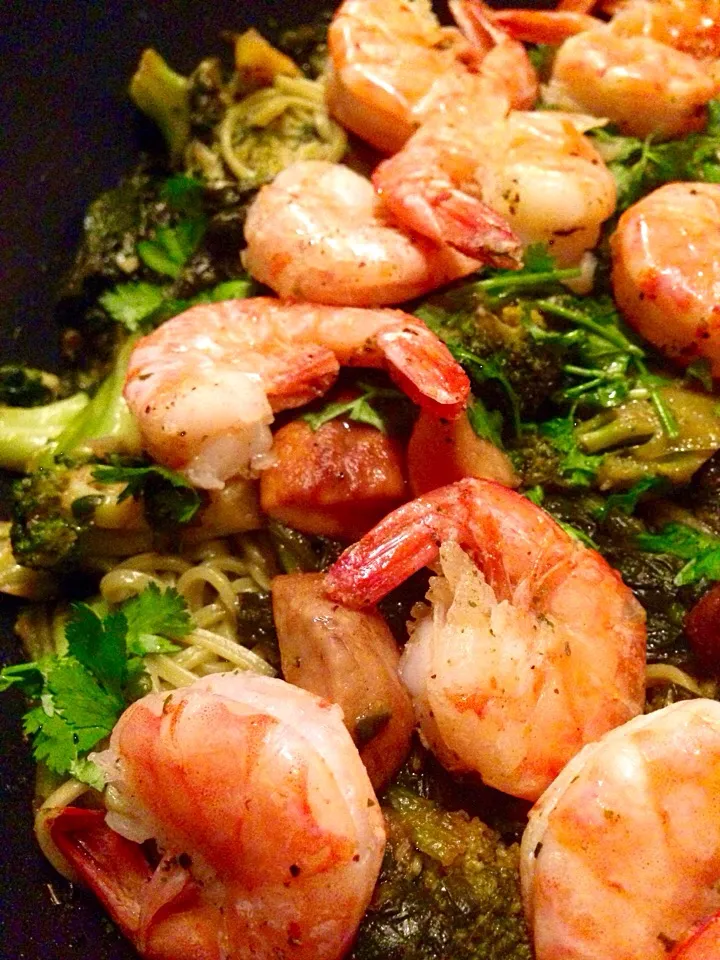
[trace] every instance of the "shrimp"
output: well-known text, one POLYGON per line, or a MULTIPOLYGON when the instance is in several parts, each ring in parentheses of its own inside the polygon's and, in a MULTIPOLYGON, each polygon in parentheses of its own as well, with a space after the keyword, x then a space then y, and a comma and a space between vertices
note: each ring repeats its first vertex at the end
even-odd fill
POLYGON ((372 181, 386 205, 404 225, 432 239, 448 243, 467 255, 487 259, 487 250, 496 251, 494 263, 505 257, 505 266, 519 262, 522 243, 542 242, 548 245, 561 266, 576 265, 597 242, 602 224, 615 210, 616 194, 615 181, 594 147, 583 133, 594 121, 563 113, 537 113, 518 111, 499 119, 486 119, 483 106, 456 101, 427 121, 398 154, 378 165, 372 181))
POLYGON ((299 406, 323 394, 336 379, 340 365, 385 368, 411 399, 452 418, 464 409, 470 391, 467 376, 443 344, 422 322, 400 311, 341 308, 311 304, 288 304, 267 297, 198 305, 168 321, 136 344, 129 361, 124 393, 129 406, 138 421, 144 447, 156 461, 184 472, 194 485, 208 489, 221 488, 227 479, 267 465, 272 439, 269 427, 274 412, 299 406))
POLYGON ((104 823, 86 816, 97 811, 60 812, 51 831, 62 852, 99 897, 141 955, 150 960, 282 960, 338 960, 347 950, 372 894, 382 861, 385 839, 382 814, 354 744, 343 725, 341 709, 283 681, 247 674, 234 673, 210 676, 171 694, 152 694, 131 705, 116 725, 107 751, 94 757, 108 776, 108 812, 104 823), (156 841, 161 859, 153 870, 139 844, 149 839, 156 841))
POLYGON ((352 606, 370 605, 439 554, 442 575, 431 581, 429 610, 422 611, 401 659, 401 675, 412 696, 423 739, 449 770, 478 772, 489 786, 534 801, 583 745, 641 712, 644 703, 645 629, 643 609, 617 574, 596 551, 585 547, 560 528, 544 511, 519 494, 489 480, 467 479, 430 493, 397 509, 341 556, 325 576, 329 597, 352 606))
POLYGON ((699 356, 708 360, 713 377, 720 377, 720 185, 700 183, 670 183, 647 195, 624 213, 611 240, 613 289, 617 303, 629 323, 661 352, 684 367, 699 356))
MULTIPOLYGON (((534 934, 536 960, 665 960, 675 943, 687 937, 695 923, 720 909, 720 703, 709 700, 680 701, 659 711, 635 719, 584 748, 568 765, 532 810, 521 846, 521 876, 525 909, 534 934)), ((680 950, 676 957, 692 956, 680 950)))
POLYGON ((328 33, 329 65, 326 93, 329 110, 340 123, 383 152, 391 154, 399 150, 416 129, 438 97, 447 97, 449 92, 468 101, 500 92, 503 102, 501 109, 529 107, 537 95, 537 79, 523 48, 491 25, 480 3, 464 0, 450 4, 467 37, 455 27, 442 27, 435 18, 430 0, 344 0, 335 14, 328 33))
POLYGON ((714 59, 720 54, 717 0, 669 0, 654 2, 634 0, 621 8, 609 25, 586 14, 561 11, 506 10, 495 14, 496 23, 521 40, 562 43, 554 60, 550 81, 543 93, 545 102, 562 109, 588 112, 616 123, 624 133, 644 137, 651 134, 665 138, 682 136, 705 126, 707 103, 720 91, 720 71, 714 59))
POLYGON ((245 225, 247 247, 242 256, 244 265, 251 275, 283 297, 349 306, 378 306, 401 303, 424 294, 476 270, 480 264, 448 248, 401 230, 388 216, 368 180, 344 166, 320 161, 296 162, 263 187, 249 208, 245 225))

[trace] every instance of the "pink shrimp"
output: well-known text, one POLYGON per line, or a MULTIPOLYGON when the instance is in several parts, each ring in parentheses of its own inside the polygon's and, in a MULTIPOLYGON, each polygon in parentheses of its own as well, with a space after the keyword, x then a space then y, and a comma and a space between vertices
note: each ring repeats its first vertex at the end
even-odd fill
POLYGON ((531 811, 521 848, 521 872, 524 906, 533 931, 536 960, 665 960, 710 960, 718 957, 718 925, 693 930, 695 924, 720 910, 720 703, 699 699, 682 701, 621 726, 585 748, 573 758, 531 811))
POLYGON ((502 101, 501 110, 530 107, 537 93, 537 79, 523 48, 494 27, 477 0, 457 0, 450 5, 461 29, 440 26, 427 0, 344 0, 335 14, 328 33, 329 65, 327 96, 330 112, 346 127, 385 153, 395 153, 421 124, 434 103, 450 93, 468 102, 500 93, 502 101))
POLYGON ((594 146, 582 133, 594 124, 586 118, 560 113, 515 111, 508 116, 491 117, 482 103, 455 101, 429 119, 398 154, 380 164, 371 179, 383 201, 403 225, 433 240, 447 243, 469 256, 511 266, 520 260, 523 245, 539 241, 548 245, 560 266, 576 265, 596 245, 602 224, 615 210, 616 194, 614 180, 594 146))
POLYGON ((467 377, 445 346, 422 322, 398 310, 343 308, 312 304, 286 303, 268 298, 252 298, 197 306, 170 320, 137 343, 130 358, 125 388, 126 401, 137 419, 144 447, 156 461, 183 471, 199 488, 220 488, 228 478, 262 468, 272 444, 269 426, 275 412, 304 404, 326 392, 337 377, 340 365, 386 368, 397 384, 416 402, 453 418, 465 407, 470 389, 467 377))
POLYGON ((643 198, 623 213, 611 241, 613 269, 612 280, 616 300, 628 322, 644 337, 669 358, 683 366, 698 358, 706 358, 714 378, 720 376, 720 185, 705 183, 670 183, 643 198))
POLYGON ((401 674, 412 695, 423 738, 450 770, 478 772, 489 785, 518 796, 535 800, 581 746, 641 712, 644 701, 645 655, 644 611, 620 578, 597 552, 584 546, 561 529, 547 514, 521 495, 490 481, 467 479, 430 493, 397 509, 344 554, 327 573, 328 596, 348 605, 362 606, 374 603, 418 569, 440 557, 443 575, 431 582, 430 607, 419 619, 401 658, 401 674))
POLYGON ((342 721, 341 709, 283 681, 243 673, 210 676, 174 693, 150 695, 132 705, 122 716, 112 734, 109 750, 95 757, 109 777, 110 810, 103 823, 100 811, 60 810, 51 829, 53 839, 146 960, 338 960, 346 953, 371 896, 379 872, 385 840, 382 814, 359 756, 342 721), (158 846, 161 861, 153 867, 140 844, 151 838, 158 846))
POLYGON ((618 6, 610 24, 579 11, 504 10, 495 14, 495 22, 519 40, 561 44, 554 61, 550 81, 543 93, 544 101, 561 109, 576 110, 612 120, 628 135, 678 137, 703 127, 708 102, 720 89, 720 5, 717 0, 631 0, 618 6))

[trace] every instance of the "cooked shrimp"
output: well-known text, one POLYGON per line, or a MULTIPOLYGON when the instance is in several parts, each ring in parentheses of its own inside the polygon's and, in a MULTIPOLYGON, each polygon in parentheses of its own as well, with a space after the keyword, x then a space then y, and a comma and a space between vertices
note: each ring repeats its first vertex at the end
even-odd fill
POLYGON ((720 377, 720 185, 700 183, 670 183, 656 190, 636 203, 623 214, 611 242, 613 268, 612 279, 615 298, 627 321, 662 353, 684 366, 699 357, 708 359, 713 377, 720 377))
POLYGON ((663 137, 677 137, 702 128, 705 122, 707 102, 720 91, 720 72, 717 64, 706 58, 719 56, 717 1, 712 0, 709 8, 706 0, 664 0, 660 3, 632 0, 607 24, 581 13, 525 10, 507 10, 496 14, 496 22, 519 38, 539 42, 563 42, 553 62, 551 79, 543 94, 545 102, 562 109, 586 112, 612 120, 626 133, 642 137, 652 134, 663 137))
POLYGON ((145 448, 156 461, 184 472, 194 485, 208 489, 221 488, 227 479, 266 465, 272 442, 269 426, 274 412, 299 406, 323 394, 335 380, 341 365, 385 368, 412 400, 455 417, 465 406, 469 391, 468 378, 441 341, 420 321, 400 311, 329 307, 315 304, 289 304, 266 297, 199 305, 170 320, 137 343, 130 358, 125 389, 126 400, 137 419, 145 448))
POLYGON ((379 872, 385 841, 382 814, 356 749, 343 724, 341 709, 283 681, 241 673, 210 676, 172 694, 152 694, 131 705, 115 726, 108 751, 95 757, 108 774, 109 809, 105 823, 83 821, 82 813, 60 813, 53 830, 53 838, 146 960, 284 960, 338 960, 347 950, 370 899, 379 872), (139 844, 150 838, 156 842, 162 860, 153 870, 139 844), (73 817, 82 829, 74 831, 73 817))
MULTIPOLYGON (((521 871, 526 914, 533 928, 536 960, 665 960, 674 944, 686 937, 695 923, 720 908, 720 703, 701 699, 679 702, 607 733, 599 742, 586 746, 567 766, 532 811, 522 842, 521 871)), ((717 957, 717 952, 699 955, 717 957)))
POLYGON ((247 271, 282 297, 351 306, 376 306, 400 303, 415 298, 474 271, 480 264, 442 246, 399 229, 378 200, 369 181, 345 166, 318 161, 295 163, 262 189, 248 210, 245 231, 247 246, 242 258, 247 271))
POLYGON ((463 480, 400 507, 345 553, 328 572, 326 584, 330 598, 357 607, 375 602, 419 568, 439 557, 443 574, 430 583, 430 609, 422 613, 401 658, 401 674, 413 698, 423 738, 445 766, 454 771, 476 771, 494 788, 535 800, 583 745, 641 712, 644 700, 645 650, 644 611, 617 574, 599 554, 570 537, 544 511, 520 495, 488 480, 463 480))
POLYGON ((328 599, 325 593, 323 574, 297 573, 272 578, 273 613, 278 637, 283 675, 286 680, 340 706, 348 729, 356 744, 374 787, 378 789, 389 781, 407 757, 415 724, 410 698, 400 679, 398 671, 399 657, 397 646, 388 626, 378 612, 349 609, 328 599))
POLYGON ((433 13, 430 0, 345 0, 336 12, 328 32, 329 68, 327 99, 331 114, 346 127, 387 154, 398 150, 422 122, 427 111, 439 96, 446 97, 451 89, 465 101, 485 96, 499 82, 504 106, 529 107, 537 96, 536 76, 522 47, 488 24, 480 3, 463 0, 451 5, 468 38, 455 27, 441 27, 433 13))
POLYGON ((519 260, 520 243, 546 242, 560 265, 575 265, 598 241, 601 224, 613 213, 616 201, 615 182, 596 149, 582 133, 594 122, 571 114, 518 112, 488 123, 482 115, 484 107, 458 102, 427 121, 402 150, 377 168, 372 180, 386 205, 405 225, 433 239, 443 241, 478 259, 489 259, 494 250, 494 262, 519 260))

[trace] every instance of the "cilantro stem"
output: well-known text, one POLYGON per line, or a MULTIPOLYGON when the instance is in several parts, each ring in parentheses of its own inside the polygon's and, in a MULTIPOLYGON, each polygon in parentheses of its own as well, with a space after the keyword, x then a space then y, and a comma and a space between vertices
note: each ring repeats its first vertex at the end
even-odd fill
POLYGON ((573 279, 581 276, 581 271, 578 267, 537 272, 532 274, 509 274, 478 281, 468 286, 472 288, 479 289, 487 293, 506 290, 510 291, 520 289, 532 287, 566 279, 573 279))
POLYGON ((618 330, 612 330, 593 320, 581 312, 564 307, 549 300, 537 300, 535 306, 541 310, 552 315, 568 320, 590 331, 635 357, 644 357, 644 351, 639 347, 633 344, 618 330))
POLYGON ((640 374, 641 381, 647 390, 663 429, 669 438, 674 439, 679 436, 679 427, 676 419, 671 409, 661 394, 656 384, 652 383, 652 380, 645 364, 639 359, 635 361, 640 374))

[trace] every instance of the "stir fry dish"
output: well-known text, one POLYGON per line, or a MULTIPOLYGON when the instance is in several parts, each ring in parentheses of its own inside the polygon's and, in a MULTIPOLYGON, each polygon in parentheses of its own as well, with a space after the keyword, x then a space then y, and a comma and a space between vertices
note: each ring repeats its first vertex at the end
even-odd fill
POLYGON ((182 76, 153 48, 142 53, 129 96, 161 131, 163 145, 90 205, 76 259, 58 294, 63 365, 57 374, 18 365, 0 367, 0 468, 15 474, 7 517, 0 525, 0 591, 27 600, 15 627, 25 651, 0 672, 0 689, 19 688, 28 698, 23 730, 37 763, 35 837, 58 873, 92 892, 143 960, 706 960, 720 957, 720 210, 720 3, 699 0, 562 0, 554 10, 491 9, 478 0, 449 0, 453 24, 442 25, 428 0, 346 0, 316 23, 293 31, 227 33, 233 64, 212 56, 182 76))

